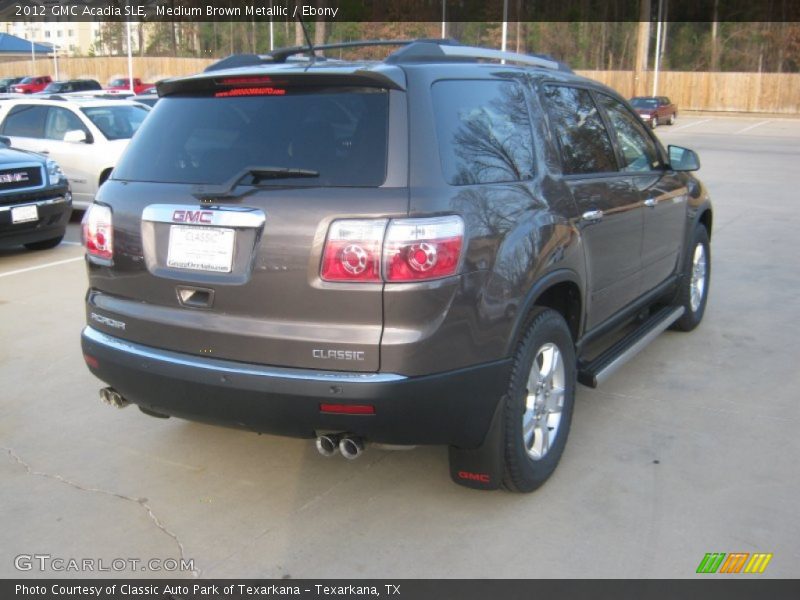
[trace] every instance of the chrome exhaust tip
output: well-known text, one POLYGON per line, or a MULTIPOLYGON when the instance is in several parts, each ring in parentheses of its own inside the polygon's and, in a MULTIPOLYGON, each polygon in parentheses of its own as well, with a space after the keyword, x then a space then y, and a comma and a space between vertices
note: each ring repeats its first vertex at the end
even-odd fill
POLYGON ((362 439, 358 437, 354 437, 346 436, 341 439, 339 443, 339 449, 341 453, 346 459, 353 460, 358 458, 364 452, 364 443, 362 439))
POLYGON ((117 391, 110 387, 102 388, 99 393, 102 401, 110 406, 117 408, 124 408, 131 403, 120 395, 117 391))
POLYGON ((322 456, 330 457, 336 454, 339 450, 340 436, 335 434, 324 434, 318 436, 315 444, 318 451, 322 456))

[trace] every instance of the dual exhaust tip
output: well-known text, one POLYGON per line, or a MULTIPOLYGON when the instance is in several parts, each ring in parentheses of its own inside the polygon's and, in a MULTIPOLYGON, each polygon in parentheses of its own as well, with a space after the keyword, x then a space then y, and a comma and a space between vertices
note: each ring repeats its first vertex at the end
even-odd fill
POLYGON ((131 403, 123 397, 117 391, 110 387, 100 389, 99 396, 104 403, 116 408, 124 408, 131 403))
POLYGON ((341 452, 342 456, 349 460, 353 460, 357 458, 363 453, 365 446, 363 441, 360 437, 343 434, 324 434, 317 437, 316 444, 316 448, 320 454, 327 457, 334 456, 337 452, 341 452))

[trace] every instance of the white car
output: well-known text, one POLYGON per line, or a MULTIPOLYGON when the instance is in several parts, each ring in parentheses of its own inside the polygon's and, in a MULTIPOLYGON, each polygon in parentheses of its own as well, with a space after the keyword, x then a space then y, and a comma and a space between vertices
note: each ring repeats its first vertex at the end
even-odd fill
POLYGON ((10 138, 12 147, 44 154, 55 160, 61 167, 71 185, 74 208, 84 209, 90 205, 99 187, 108 177, 131 138, 151 109, 141 104, 124 100, 102 100, 64 95, 62 99, 17 98, 0 101, 0 135, 10 138))

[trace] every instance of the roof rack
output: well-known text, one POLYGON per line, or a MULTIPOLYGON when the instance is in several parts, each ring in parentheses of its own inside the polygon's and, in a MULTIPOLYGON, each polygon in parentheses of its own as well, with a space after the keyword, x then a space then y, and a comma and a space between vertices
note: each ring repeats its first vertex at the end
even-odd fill
POLYGON ((516 63, 548 69, 572 72, 569 67, 547 55, 531 55, 471 46, 464 46, 457 43, 442 43, 432 44, 426 40, 410 45, 395 52, 386 59, 386 63, 422 62, 447 60, 454 61, 483 59, 516 63))
MULTIPOLYGON (((295 46, 276 49, 269 53, 263 55, 249 54, 240 54, 232 55, 208 66, 204 71, 208 72, 231 68, 269 64, 284 63, 291 56, 310 53, 312 49, 307 46, 295 46)), ((314 54, 312 58, 316 60, 326 60, 325 57, 316 55, 316 51, 384 46, 406 46, 418 43, 427 43, 434 44, 438 43, 457 44, 456 40, 446 39, 398 39, 394 40, 368 40, 344 42, 313 46, 314 54)))
POLYGON ((224 69, 271 64, 285 63, 292 56, 314 52, 308 59, 315 61, 325 61, 325 57, 316 55, 316 51, 382 46, 404 46, 384 59, 386 63, 395 64, 413 62, 457 61, 482 59, 516 63, 548 69, 572 72, 566 65, 546 55, 531 55, 463 45, 452 39, 400 39, 398 40, 371 40, 335 43, 317 46, 297 46, 277 49, 265 55, 247 54, 232 55, 208 66, 204 72, 211 72, 224 69))

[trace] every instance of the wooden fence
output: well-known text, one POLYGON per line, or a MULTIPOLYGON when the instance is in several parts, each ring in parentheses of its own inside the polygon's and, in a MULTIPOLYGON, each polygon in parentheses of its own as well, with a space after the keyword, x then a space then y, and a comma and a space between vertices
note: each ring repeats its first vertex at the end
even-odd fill
MULTIPOLYGON (((659 74, 659 95, 668 95, 682 110, 698 110, 800 114, 800 74, 695 72, 664 71, 659 74)), ((65 58, 59 60, 59 79, 91 77, 104 84, 113 77, 127 76, 127 59, 123 57, 101 57, 97 58, 65 58)), ((202 71, 213 59, 134 57, 134 75, 152 83, 166 77, 192 74, 202 71)), ((581 75, 603 82, 628 97, 636 95, 636 89, 643 95, 651 93, 653 72, 645 73, 637 86, 632 71, 577 71, 581 75)), ((12 62, 0 62, 0 76, 29 75, 32 66, 29 60, 12 62)), ((56 75, 53 59, 37 59, 36 74, 56 75)))
MULTIPOLYGON (((58 63, 59 79, 88 78, 95 79, 104 85, 111 79, 117 77, 127 77, 128 69, 126 57, 97 57, 93 58, 59 58, 58 63)), ((193 74, 201 71, 214 60, 210 59, 149 57, 140 58, 135 56, 133 60, 134 77, 138 77, 147 82, 154 82, 168 77, 193 74)), ((31 74, 32 64, 30 60, 10 62, 0 62, 0 76, 22 76, 31 74)), ((46 59, 36 58, 36 75, 49 75, 55 79, 55 66, 52 58, 46 59)))
MULTIPOLYGON (((800 74, 717 72, 688 72, 668 71, 659 73, 658 95, 669 96, 681 109, 688 110, 796 114, 800 114, 800 74)), ((581 75, 602 82, 628 97, 636 95, 637 86, 632 71, 578 71, 581 75)), ((652 71, 644 74, 638 86, 638 95, 648 95, 652 93, 652 71)))

